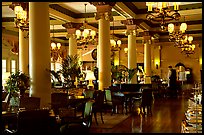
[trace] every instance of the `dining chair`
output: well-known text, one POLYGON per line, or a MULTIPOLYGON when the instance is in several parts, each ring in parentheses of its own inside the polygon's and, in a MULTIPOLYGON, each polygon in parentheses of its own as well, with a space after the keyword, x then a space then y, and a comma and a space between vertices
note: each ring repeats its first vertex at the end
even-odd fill
POLYGON ((105 94, 105 100, 104 105, 105 103, 105 109, 106 107, 105 111, 109 108, 107 107, 111 107, 112 111, 111 115, 112 115, 117 112, 118 114, 118 109, 120 105, 122 108, 122 112, 123 114, 125 99, 124 101, 124 96, 117 96, 113 94, 115 93, 111 91, 110 88, 104 88, 105 94))
POLYGON ((103 114, 102 114, 104 110, 104 95, 105 95, 104 91, 98 90, 96 90, 93 95, 94 102, 93 107, 93 112, 96 124, 98 125, 97 117, 97 113, 100 113, 102 123, 104 123, 103 118, 103 114))
POLYGON ((60 133, 63 134, 80 133, 89 133, 89 130, 91 126, 92 122, 92 109, 93 101, 87 101, 85 104, 84 111, 81 116, 75 117, 72 119, 67 120, 69 121, 63 121, 63 123, 61 123, 60 129, 60 133))
POLYGON ((153 94, 152 88, 146 88, 142 90, 142 101, 141 106, 143 109, 143 113, 145 114, 149 114, 152 115, 152 104, 154 99, 153 94), (147 113, 145 111, 145 107, 147 109, 147 113))
POLYGON ((91 98, 92 100, 93 96, 94 93, 96 91, 92 89, 86 89, 85 91, 84 89, 83 95, 87 98, 91 98))

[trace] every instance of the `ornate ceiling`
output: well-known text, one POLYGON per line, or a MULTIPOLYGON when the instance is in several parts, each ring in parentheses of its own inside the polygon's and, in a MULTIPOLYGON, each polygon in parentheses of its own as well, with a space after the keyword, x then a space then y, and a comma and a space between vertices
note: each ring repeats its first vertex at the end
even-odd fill
MULTIPOLYGON (((96 7, 87 2, 49 2, 50 20, 50 35, 52 38, 53 26, 54 24, 55 39, 65 45, 68 45, 68 40, 66 37, 67 33, 66 29, 61 25, 67 22, 83 23, 86 15, 88 23, 89 27, 97 31, 98 29, 98 22, 94 16, 96 12, 96 7), (85 3, 87 4, 87 9, 85 15, 85 3)), ((111 34, 114 30, 114 35, 118 38, 127 43, 127 36, 125 35, 126 27, 121 21, 130 18, 141 20, 141 22, 137 29, 138 33, 138 42, 142 41, 142 33, 146 30, 150 31, 151 35, 158 38, 160 42, 168 42, 168 31, 161 31, 159 22, 151 22, 146 19, 147 12, 147 8, 144 2, 116 2, 115 6, 113 6, 112 12, 114 20, 114 27, 113 26, 113 22, 110 23, 111 34)), ((185 22, 188 24, 187 33, 192 35, 196 41, 197 40, 202 39, 202 2, 181 2, 179 12, 181 16, 179 21, 180 23, 184 22, 184 18, 185 16, 185 22)), ((11 2, 2 2, 2 38, 11 38, 18 41, 18 30, 19 29, 15 28, 14 21, 15 15, 13 10, 8 7, 13 3, 11 2)), ((174 20, 170 22, 175 22, 174 20)))

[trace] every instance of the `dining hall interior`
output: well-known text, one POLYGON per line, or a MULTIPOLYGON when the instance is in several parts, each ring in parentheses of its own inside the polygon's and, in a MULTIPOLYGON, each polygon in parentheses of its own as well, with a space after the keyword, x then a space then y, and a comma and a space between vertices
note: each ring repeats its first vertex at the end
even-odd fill
POLYGON ((85 133, 91 134, 100 133, 202 133, 202 83, 203 79, 202 66, 202 2, 2 2, 2 119, 1 134, 25 134, 29 133, 54 134, 85 133))

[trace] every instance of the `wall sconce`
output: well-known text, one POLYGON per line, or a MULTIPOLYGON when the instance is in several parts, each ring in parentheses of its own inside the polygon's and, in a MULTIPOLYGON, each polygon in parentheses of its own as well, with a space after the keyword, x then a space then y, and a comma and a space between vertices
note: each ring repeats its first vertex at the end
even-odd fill
POLYGON ((125 55, 126 54, 128 53, 128 48, 124 48, 125 55))
POLYGON ((158 69, 158 64, 156 64, 156 69, 158 69))
POLYGON ((155 61, 155 66, 157 70, 159 67, 159 62, 157 61, 155 61))
POLYGON ((89 70, 86 71, 86 76, 85 80, 88 80, 89 82, 87 86, 87 90, 88 89, 94 88, 93 82, 91 81, 96 80, 95 76, 93 71, 89 70))

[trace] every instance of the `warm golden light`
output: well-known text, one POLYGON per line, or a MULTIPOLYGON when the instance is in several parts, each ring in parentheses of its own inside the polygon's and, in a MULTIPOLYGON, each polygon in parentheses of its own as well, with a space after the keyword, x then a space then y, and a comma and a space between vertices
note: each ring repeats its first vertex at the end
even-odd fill
POLYGON ((180 26, 180 30, 182 33, 186 33, 185 32, 187 29, 187 24, 186 23, 182 23, 180 26))
POLYGON ((121 42, 122 44, 121 40, 118 40, 117 43, 120 48, 121 42))
POLYGON ((81 31, 80 30, 76 30, 75 34, 77 35, 77 39, 79 39, 81 35, 81 31))
POLYGON ((173 33, 174 29, 174 25, 175 24, 172 23, 168 24, 168 29, 169 33, 173 33))
POLYGON ((189 43, 192 43, 193 39, 193 36, 189 36, 188 39, 189 43))
POLYGON ((92 30, 91 31, 91 35, 93 40, 96 35, 96 31, 92 30))
POLYGON ((56 48, 56 45, 53 41, 51 44, 51 48, 54 49, 56 48))
POLYGON ((15 6, 14 9, 15 14, 18 14, 22 12, 23 10, 24 9, 20 6, 15 6))
POLYGON ((85 80, 88 80, 89 82, 90 83, 86 86, 89 88, 94 86, 92 81, 97 79, 95 77, 95 76, 93 71, 89 70, 86 71, 86 76, 85 80))
POLYGON ((61 43, 57 43, 57 48, 60 49, 61 45, 61 43))
POLYGON ((179 3, 181 2, 174 2, 174 10, 179 10, 179 3))
POLYGON ((124 52, 127 53, 128 52, 128 48, 124 48, 124 52))

